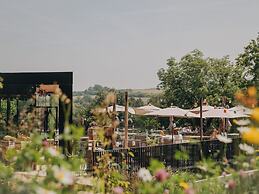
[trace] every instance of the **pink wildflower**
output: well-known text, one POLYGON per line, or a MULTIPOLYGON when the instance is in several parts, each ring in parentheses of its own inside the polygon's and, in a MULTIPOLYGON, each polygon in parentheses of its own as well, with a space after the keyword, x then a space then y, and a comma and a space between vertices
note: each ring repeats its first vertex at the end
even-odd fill
POLYGON ((124 191, 122 187, 116 187, 114 188, 113 189, 113 193, 116 194, 123 194, 124 191))
POLYGON ((155 177, 158 181, 162 182, 166 180, 169 176, 169 174, 165 169, 161 169, 159 170, 155 173, 155 177))
POLYGON ((231 189, 231 190, 235 188, 236 186, 236 182, 235 181, 231 179, 232 180, 229 180, 226 186, 226 188, 231 189))
POLYGON ((195 192, 193 188, 190 187, 186 189, 185 188, 184 193, 187 194, 195 194, 195 192))

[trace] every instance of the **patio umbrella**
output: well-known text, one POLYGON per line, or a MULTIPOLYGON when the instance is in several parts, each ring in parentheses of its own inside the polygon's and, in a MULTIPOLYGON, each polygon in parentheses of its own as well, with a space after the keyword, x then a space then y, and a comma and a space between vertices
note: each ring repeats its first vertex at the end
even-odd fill
MULTIPOLYGON (((116 105, 116 111, 119 112, 125 112, 125 107, 120 105, 116 105)), ((135 114, 135 110, 131 107, 128 107, 128 112, 132 114, 135 114)), ((108 107, 108 111, 113 111, 113 106, 109 106, 111 107, 108 107)))
POLYGON ((243 106, 238 105, 238 106, 233 107, 228 110, 232 112, 235 114, 241 114, 250 115, 252 111, 250 111, 252 110, 243 106))
POLYGON ((162 117, 175 117, 194 118, 198 117, 197 115, 193 113, 188 110, 185 110, 178 107, 169 107, 171 108, 160 109, 162 110, 155 111, 148 113, 144 114, 146 115, 162 117))
POLYGON ((136 115, 146 115, 144 114, 149 113, 151 112, 160 110, 161 108, 155 106, 151 104, 148 104, 148 105, 140 107, 134 108, 136 115))
MULTIPOLYGON (((203 111, 202 112, 210 110, 215 109, 213 106, 207 105, 203 105, 202 108, 203 111)), ((200 111, 200 107, 196 107, 196 108, 190 110, 190 112, 192 112, 198 114, 200 111)))
POLYGON ((228 110, 230 109, 218 108, 214 108, 216 109, 211 109, 207 111, 203 112, 203 118, 236 118, 247 117, 247 115, 239 113, 233 113, 235 112, 228 110))

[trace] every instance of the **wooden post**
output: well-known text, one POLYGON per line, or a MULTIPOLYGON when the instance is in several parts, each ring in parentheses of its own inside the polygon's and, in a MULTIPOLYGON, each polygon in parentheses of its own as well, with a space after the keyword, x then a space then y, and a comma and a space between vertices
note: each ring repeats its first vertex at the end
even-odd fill
POLYGON ((112 129, 113 127, 112 131, 113 129, 112 134, 112 143, 111 141, 112 145, 113 149, 116 145, 115 135, 114 135, 116 127, 116 99, 117 101, 116 96, 116 95, 114 92, 114 101, 112 105, 113 105, 113 111, 112 115, 113 113, 112 118, 112 129))
POLYGON ((124 118, 125 122, 125 131, 124 144, 124 148, 128 148, 128 93, 126 90, 125 95, 125 120, 124 118))
POLYGON ((202 117, 203 111, 202 113, 203 109, 203 98, 201 98, 200 101, 200 141, 202 141, 203 137, 203 115, 202 117))

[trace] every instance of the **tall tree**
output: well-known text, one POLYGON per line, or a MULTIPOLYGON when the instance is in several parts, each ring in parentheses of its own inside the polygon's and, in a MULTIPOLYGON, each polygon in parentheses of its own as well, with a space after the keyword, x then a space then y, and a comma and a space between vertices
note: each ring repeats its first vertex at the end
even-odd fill
POLYGON ((158 76, 161 82, 159 87, 165 90, 165 102, 167 106, 174 105, 184 108, 192 108, 198 102, 201 97, 208 99, 210 104, 215 105, 219 105, 221 102, 221 97, 226 96, 229 100, 229 102, 232 102, 234 93, 238 90, 241 83, 240 78, 242 74, 242 70, 239 66, 234 64, 229 61, 228 56, 221 59, 208 58, 204 58, 203 54, 200 50, 195 50, 182 57, 179 62, 174 58, 168 59, 167 64, 167 69, 159 69, 158 76))
POLYGON ((244 52, 238 56, 236 60, 237 64, 245 68, 245 70, 243 76, 244 78, 248 80, 248 85, 257 85, 255 86, 259 87, 259 34, 258 32, 257 38, 250 41, 248 45, 244 47, 244 52))

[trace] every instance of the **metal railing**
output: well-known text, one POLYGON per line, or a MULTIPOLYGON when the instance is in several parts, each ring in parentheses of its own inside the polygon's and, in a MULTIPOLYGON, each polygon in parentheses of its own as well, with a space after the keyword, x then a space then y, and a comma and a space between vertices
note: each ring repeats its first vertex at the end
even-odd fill
POLYGON ((98 165, 98 157, 99 157, 106 153, 110 153, 113 158, 115 163, 122 167, 124 164, 129 171, 136 171, 142 167, 148 167, 150 163, 151 159, 156 159, 164 163, 165 166, 170 167, 174 170, 193 168, 196 162, 200 161, 203 158, 211 158, 216 161, 221 161, 224 157, 231 160, 238 152, 238 146, 240 142, 240 138, 235 138, 231 143, 225 144, 217 140, 206 140, 201 142, 191 143, 187 143, 171 144, 151 146, 141 147, 136 147, 128 149, 119 149, 100 151, 94 151, 92 154, 92 165, 94 166, 98 165), (175 156, 177 152, 185 153, 187 154, 179 154, 176 160, 175 156))

